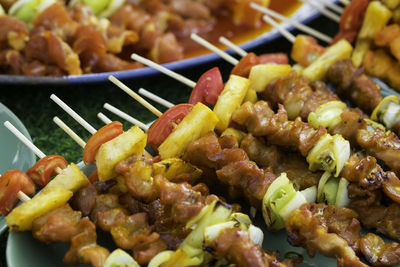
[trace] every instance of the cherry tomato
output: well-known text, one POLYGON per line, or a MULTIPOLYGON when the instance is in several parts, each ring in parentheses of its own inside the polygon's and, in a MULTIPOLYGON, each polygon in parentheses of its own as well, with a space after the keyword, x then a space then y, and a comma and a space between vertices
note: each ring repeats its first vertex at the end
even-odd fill
POLYGON ((25 194, 30 195, 35 192, 35 185, 29 176, 23 172, 19 170, 9 170, 0 177, 0 215, 3 216, 7 215, 12 209, 18 201, 17 194, 20 191, 24 192, 25 194))
POLYGON ((210 105, 214 106, 216 103, 220 94, 223 89, 223 82, 221 74, 218 68, 215 67, 204 73, 202 76, 201 76, 193 89, 188 103, 194 105, 199 102, 200 102, 206 105, 210 105))
POLYGON ((61 156, 55 155, 50 155, 43 158, 36 162, 36 164, 27 171, 27 175, 32 179, 35 184, 42 188, 47 185, 47 184, 52 176, 56 175, 56 168, 64 169, 68 166, 68 162, 61 156))
POLYGON ((281 64, 287 64, 289 63, 289 59, 286 53, 270 53, 266 54, 263 54, 258 56, 260 64, 272 63, 281 64))
POLYGON ((383 181, 383 189, 386 195, 389 197, 394 201, 398 203, 400 203, 400 181, 396 175, 392 172, 388 172, 386 176, 383 181))
POLYGON ((173 107, 168 110, 159 118, 152 124, 148 131, 148 144, 155 149, 166 139, 178 124, 182 121, 185 116, 189 113, 193 106, 192 104, 180 104, 173 107))
POLYGON ((370 1, 366 0, 352 0, 349 5, 347 5, 342 14, 339 27, 341 31, 345 32, 350 31, 354 31, 358 32, 362 25, 367 7, 370 1))
POLYGON ((95 161, 96 155, 101 145, 109 141, 122 134, 123 132, 123 127, 122 123, 118 122, 117 120, 106 125, 101 128, 93 135, 91 137, 86 144, 85 149, 84 147, 83 159, 85 163, 94 163, 95 161))
POLYGON ((88 178, 91 183, 93 183, 97 181, 99 181, 98 176, 98 171, 96 170, 92 172, 88 178))
POLYGON ((325 48, 319 45, 317 41, 317 40, 310 36, 304 35, 298 34, 300 35, 297 35, 296 39, 292 47, 291 56, 292 59, 296 62, 305 67, 310 65, 316 58, 324 52, 325 48))
POLYGON ((259 57, 255 54, 251 52, 250 52, 240 60, 238 64, 234 67, 231 73, 232 74, 240 76, 246 78, 248 78, 250 73, 251 68, 256 65, 260 64, 259 57))

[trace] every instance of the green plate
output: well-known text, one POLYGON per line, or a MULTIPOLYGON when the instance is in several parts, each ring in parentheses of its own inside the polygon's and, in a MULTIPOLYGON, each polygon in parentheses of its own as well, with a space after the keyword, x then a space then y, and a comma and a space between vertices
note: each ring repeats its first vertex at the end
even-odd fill
MULTIPOLYGON (((10 169, 17 169, 25 171, 35 163, 35 156, 33 152, 29 149, 6 128, 3 123, 8 120, 31 141, 31 138, 27 130, 20 120, 6 107, 0 102, 0 175, 10 169)), ((0 234, 7 228, 5 222, 4 217, 0 217, 0 234)))

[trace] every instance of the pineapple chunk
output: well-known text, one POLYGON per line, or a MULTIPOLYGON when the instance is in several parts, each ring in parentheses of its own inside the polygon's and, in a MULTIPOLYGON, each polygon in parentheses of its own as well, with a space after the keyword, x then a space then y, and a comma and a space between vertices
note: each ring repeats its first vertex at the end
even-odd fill
POLYGON ((253 89, 257 92, 263 92, 268 84, 273 81, 284 76, 288 75, 291 70, 291 66, 289 65, 266 64, 261 64, 255 66, 251 68, 249 79, 251 83, 251 89, 253 89))
POLYGON ((258 101, 257 92, 253 89, 248 89, 247 93, 243 101, 244 102, 250 102, 254 104, 258 101))
POLYGON ((399 7, 400 1, 400 0, 382 0, 383 3, 390 9, 395 9, 398 5, 399 7))
POLYGON ((161 156, 162 159, 166 159, 175 157, 179 157, 183 155, 188 145, 192 142, 203 136, 207 133, 214 130, 215 126, 218 122, 218 118, 208 107, 203 104, 199 102, 192 109, 184 118, 178 125, 174 130, 164 141, 158 148, 160 157, 161 156))
POLYGON ((351 58, 350 57, 353 49, 350 43, 343 39, 338 42, 327 48, 323 54, 319 57, 310 65, 303 70, 303 75, 308 78, 312 81, 320 80, 324 80, 327 71, 333 63, 341 59, 351 58))
POLYGON ((384 5, 378 1, 371 1, 368 6, 361 29, 359 33, 358 38, 364 39, 367 38, 373 39, 375 35, 381 31, 388 22, 392 16, 392 12, 384 5))
POLYGON ((73 194, 71 191, 63 188, 55 187, 47 188, 36 195, 32 199, 25 202, 20 205, 12 210, 10 214, 6 218, 6 222, 9 227, 11 231, 24 231, 31 230, 32 226, 32 222, 37 218, 41 216, 50 211, 60 207, 66 204, 73 194))
POLYGON ((169 180, 171 180, 179 175, 184 174, 186 173, 191 175, 193 183, 197 179, 201 176, 202 172, 202 171, 193 165, 187 162, 186 162, 179 158, 169 158, 171 159, 166 159, 159 162, 153 164, 153 175, 161 174, 162 175, 169 180))
POLYGON ((63 169, 61 173, 59 174, 51 181, 48 184, 44 189, 45 190, 49 190, 47 189, 56 187, 60 188, 63 188, 71 191, 74 192, 78 191, 79 189, 89 184, 89 181, 85 174, 84 174, 76 164, 72 163, 67 167, 67 168, 63 169))
POLYGON ((355 67, 360 67, 363 61, 366 54, 370 48, 371 46, 371 42, 373 42, 369 39, 358 39, 355 46, 354 51, 351 57, 353 63, 355 67))
POLYGON ((116 175, 114 171, 115 166, 122 160, 132 155, 137 154, 142 154, 147 141, 147 136, 138 126, 134 126, 134 127, 115 138, 101 145, 99 150, 96 156, 96 162, 98 173, 99 180, 102 182, 106 181, 115 177, 116 175))
POLYGON ((223 90, 220 95, 216 104, 213 111, 219 120, 218 125, 217 123, 216 128, 219 132, 223 132, 229 125, 231 121, 231 117, 233 113, 242 103, 247 93, 250 83, 248 79, 235 75, 231 75, 223 90))
POLYGON ((254 2, 261 6, 266 7, 268 7, 270 3, 270 0, 241 0, 239 1, 233 1, 233 21, 235 25, 243 25, 256 26, 261 23, 260 22, 261 17, 262 13, 254 9, 250 6, 250 3, 254 2))

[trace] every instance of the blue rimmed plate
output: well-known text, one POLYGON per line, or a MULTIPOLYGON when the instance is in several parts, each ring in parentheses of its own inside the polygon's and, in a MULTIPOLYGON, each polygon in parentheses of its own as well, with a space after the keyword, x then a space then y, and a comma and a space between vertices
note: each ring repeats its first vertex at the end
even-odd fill
MULTIPOLYGON (((20 120, 5 106, 0 102, 0 175, 10 169, 17 169, 25 171, 35 163, 35 156, 33 152, 29 149, 10 132, 3 124, 5 121, 9 121, 30 140, 31 140, 30 136, 27 130, 20 120)), ((0 234, 7 228, 5 222, 4 217, 0 217, 0 234)))
MULTIPOLYGON (((148 67, 138 69, 122 71, 91 74, 76 75, 59 77, 38 77, 28 76, 6 75, 0 75, 0 84, 27 84, 31 85, 50 84, 58 85, 79 84, 106 82, 109 75, 113 75, 119 79, 124 80, 150 76, 158 73, 158 71, 148 67)), ((208 54, 175 62, 164 64, 165 67, 176 71, 215 61, 221 58, 215 54, 208 54)), ((294 20, 301 23, 307 23, 318 17, 320 14, 314 9, 308 5, 303 4, 298 9, 291 17, 294 20)), ((266 32, 253 40, 244 43, 240 46, 246 50, 251 50, 259 46, 267 43, 279 37, 280 33, 276 30, 266 32)), ((294 28, 286 24, 283 25, 289 29, 294 28)), ((227 50, 230 54, 233 51, 227 50)), ((331 2, 335 2, 335 0, 331 0, 331 2)))

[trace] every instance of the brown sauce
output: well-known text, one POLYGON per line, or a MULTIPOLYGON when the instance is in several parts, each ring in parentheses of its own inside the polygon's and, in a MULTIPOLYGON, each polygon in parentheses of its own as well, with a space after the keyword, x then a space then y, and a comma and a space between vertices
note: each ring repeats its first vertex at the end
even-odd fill
MULTIPOLYGON (((232 26, 232 18, 227 16, 220 16, 212 31, 205 34, 200 34, 201 36, 221 49, 226 49, 227 47, 219 43, 218 39, 220 36, 224 36, 236 44, 242 44, 247 42, 272 29, 268 24, 262 23, 260 27, 254 28, 247 26, 232 26)), ((301 3, 296 0, 271 0, 269 8, 285 16, 289 16, 293 13, 300 7, 301 3)), ((185 58, 190 58, 206 54, 210 51, 197 44, 189 38, 185 38, 178 41, 183 45, 185 53, 185 58)))

